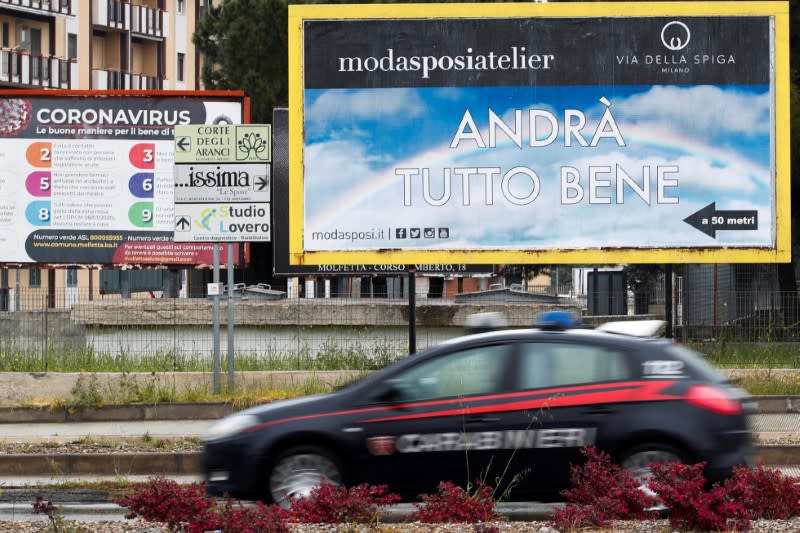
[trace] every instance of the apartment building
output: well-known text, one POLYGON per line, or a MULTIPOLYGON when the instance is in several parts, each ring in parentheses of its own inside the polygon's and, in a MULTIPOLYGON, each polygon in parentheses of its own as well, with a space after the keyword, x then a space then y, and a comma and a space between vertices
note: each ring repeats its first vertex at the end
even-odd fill
POLYGON ((198 17, 202 15, 203 3, 193 0, 0 0, 0 87, 30 89, 153 90, 191 90, 200 87, 198 62, 191 40, 198 17))
MULTIPOLYGON (((202 15, 205 2, 196 0, 0 0, 0 89, 112 90, 192 90, 200 88, 200 61, 191 41, 197 21, 202 15)), ((99 269, 88 269, 83 266, 71 268, 45 268, 41 265, 4 265, 0 270, 0 311, 16 309, 37 309, 43 306, 63 308, 80 298, 94 298, 103 293, 103 285, 99 269)))

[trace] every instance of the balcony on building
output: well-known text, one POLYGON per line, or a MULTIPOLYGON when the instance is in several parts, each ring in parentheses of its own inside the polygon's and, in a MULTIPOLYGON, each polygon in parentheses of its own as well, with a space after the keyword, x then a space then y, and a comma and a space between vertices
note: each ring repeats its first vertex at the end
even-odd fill
POLYGON ((78 66, 75 61, 52 56, 40 55, 16 49, 0 48, 0 85, 8 87, 45 89, 76 89, 78 85, 78 66))
POLYGON ((166 85, 166 80, 156 76, 150 76, 138 73, 133 73, 110 69, 100 69, 96 68, 92 70, 92 89, 97 90, 162 90, 166 85))
POLYGON ((78 0, 0 0, 0 8, 4 8, 36 14, 43 15, 65 15, 72 16, 76 15, 75 6, 78 0))
POLYGON ((93 0, 93 24, 104 27, 131 32, 135 34, 152 38, 164 38, 168 36, 168 13, 161 9, 141 3, 133 4, 118 0, 93 0))
POLYGON ((142 37, 159 38, 164 38, 168 37, 168 28, 169 24, 168 13, 163 10, 145 5, 131 5, 131 32, 142 37))

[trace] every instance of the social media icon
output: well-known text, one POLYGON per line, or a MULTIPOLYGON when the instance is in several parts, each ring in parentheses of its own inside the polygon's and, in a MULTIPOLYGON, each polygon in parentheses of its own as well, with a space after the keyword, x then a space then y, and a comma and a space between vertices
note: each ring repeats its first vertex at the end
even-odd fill
POLYGON ((396 238, 399 239, 406 239, 407 237, 407 232, 406 228, 396 228, 396 238))
POLYGON ((425 228, 424 231, 424 237, 427 238, 434 238, 435 236, 435 228, 425 228))
POLYGON ((410 234, 410 238, 412 238, 416 239, 420 238, 421 234, 420 228, 410 228, 409 232, 410 234))
POLYGON ((438 234, 440 238, 445 239, 449 238, 449 228, 439 228, 438 234))

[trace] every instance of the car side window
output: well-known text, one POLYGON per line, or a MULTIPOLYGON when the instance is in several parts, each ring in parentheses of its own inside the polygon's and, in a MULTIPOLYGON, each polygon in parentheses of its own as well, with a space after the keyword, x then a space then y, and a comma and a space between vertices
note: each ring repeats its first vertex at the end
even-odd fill
POLYGON ((511 351, 511 345, 494 345, 477 347, 444 355, 417 365, 395 376, 392 380, 399 392, 401 401, 419 401, 458 396, 478 395, 500 392, 503 382, 504 375, 509 363, 511 351))
POLYGON ((630 379, 632 375, 624 353, 606 347, 565 343, 520 343, 520 360, 519 385, 521 389, 542 388, 630 379))

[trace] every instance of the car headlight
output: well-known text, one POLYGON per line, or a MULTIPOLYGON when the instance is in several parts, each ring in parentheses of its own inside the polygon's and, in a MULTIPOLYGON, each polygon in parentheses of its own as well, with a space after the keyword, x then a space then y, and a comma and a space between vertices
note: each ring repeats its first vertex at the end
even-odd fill
POLYGON ((256 416, 252 415, 233 415, 222 419, 212 424, 206 431, 203 437, 205 441, 216 440, 230 436, 248 427, 256 425, 260 422, 256 416))

